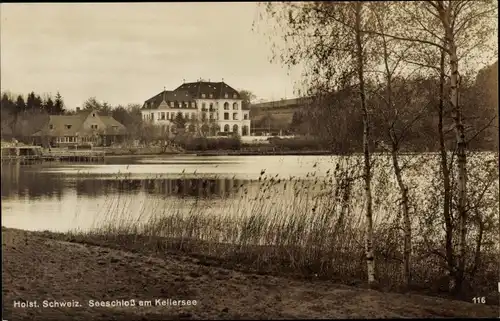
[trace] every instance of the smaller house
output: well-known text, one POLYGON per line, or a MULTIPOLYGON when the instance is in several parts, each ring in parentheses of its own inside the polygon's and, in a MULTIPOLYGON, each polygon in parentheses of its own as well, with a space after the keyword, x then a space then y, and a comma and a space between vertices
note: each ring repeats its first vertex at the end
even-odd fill
POLYGON ((102 114, 95 110, 85 111, 77 111, 76 115, 51 115, 47 123, 41 129, 32 136, 40 144, 60 147, 87 144, 91 144, 94 146, 108 146, 114 143, 123 141, 127 132, 125 126, 117 121, 112 116, 102 114))

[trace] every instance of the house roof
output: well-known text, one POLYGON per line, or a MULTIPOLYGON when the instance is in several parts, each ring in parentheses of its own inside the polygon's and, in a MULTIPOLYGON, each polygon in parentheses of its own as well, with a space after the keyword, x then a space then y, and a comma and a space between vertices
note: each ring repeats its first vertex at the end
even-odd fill
MULTIPOLYGON (((222 99, 226 98, 226 93, 228 99, 241 99, 239 92, 230 86, 223 82, 214 82, 198 81, 200 82, 185 83, 172 91, 165 90, 145 101, 142 109, 158 109, 162 102, 164 101, 169 104, 171 108, 180 108, 180 102, 186 102, 190 103, 196 99, 202 98, 211 99, 222 99)), ((191 109, 191 103, 186 107, 191 109)))
POLYGON ((106 128, 105 130, 107 134, 108 133, 125 134, 126 130, 126 127, 111 116, 100 116, 101 121, 105 124, 106 128))
POLYGON ((87 117, 82 114, 75 115, 51 115, 49 121, 49 125, 53 125, 53 129, 51 132, 51 136, 75 136, 82 126, 83 123, 86 118, 87 117))

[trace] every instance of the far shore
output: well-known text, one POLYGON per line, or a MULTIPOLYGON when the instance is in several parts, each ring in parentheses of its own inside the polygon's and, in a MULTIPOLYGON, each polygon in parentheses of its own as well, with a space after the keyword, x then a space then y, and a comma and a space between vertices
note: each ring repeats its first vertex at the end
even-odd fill
POLYGON ((181 250, 173 251, 168 249, 166 240, 142 238, 132 235, 94 237, 83 234, 34 232, 2 227, 2 244, 3 318, 9 320, 56 319, 84 320, 195 319, 259 319, 340 318, 473 317, 498 317, 498 306, 482 305, 416 294, 383 292, 366 288, 362 285, 354 286, 341 285, 332 280, 304 279, 241 270, 235 265, 226 265, 207 255, 203 256, 181 250), (167 299, 184 300, 182 304, 166 306, 160 302, 167 299), (110 303, 109 307, 96 307, 95 302, 110 303), (63 302, 70 302, 74 307, 62 307, 63 302), (30 304, 34 307, 21 308, 17 306, 30 304))

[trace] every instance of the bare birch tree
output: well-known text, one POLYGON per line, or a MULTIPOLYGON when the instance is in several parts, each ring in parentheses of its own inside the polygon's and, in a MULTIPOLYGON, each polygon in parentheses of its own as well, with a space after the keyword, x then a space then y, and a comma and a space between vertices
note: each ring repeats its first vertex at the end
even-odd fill
POLYGON ((369 38, 364 32, 367 23, 368 13, 363 2, 349 2, 265 3, 268 22, 274 20, 284 43, 284 48, 274 47, 275 59, 289 66, 303 65, 305 70, 304 74, 309 86, 311 95, 316 97, 350 85, 355 85, 359 91, 359 103, 363 118, 363 150, 364 164, 363 168, 364 186, 365 246, 368 282, 372 286, 375 282, 375 261, 374 252, 372 206, 370 142, 370 124, 365 85, 365 69, 367 62, 366 48, 369 42, 369 38))
MULTIPOLYGON (((396 99, 394 91, 394 83, 399 82, 399 86, 400 91, 404 91, 405 83, 404 79, 395 79, 400 72, 405 55, 409 48, 406 44, 400 44, 385 36, 388 29, 388 25, 392 23, 391 19, 393 8, 398 3, 374 2, 369 7, 373 15, 375 21, 373 27, 381 33, 376 39, 377 45, 372 53, 380 58, 383 78, 381 82, 385 88, 380 96, 384 106, 379 112, 383 116, 385 125, 383 131, 387 132, 387 137, 389 140, 389 150, 391 157, 392 165, 400 195, 401 210, 403 218, 404 244, 403 248, 404 266, 404 277, 408 286, 411 284, 411 251, 412 235, 408 186, 404 180, 402 172, 404 166, 400 160, 400 152, 401 144, 406 132, 409 130, 422 115, 425 108, 420 108, 420 110, 411 110, 412 116, 404 115, 408 108, 404 108, 410 103, 407 99, 396 99)), ((412 95, 407 95, 406 98, 415 97, 412 95)))
MULTIPOLYGON (((451 272, 454 276, 456 293, 460 293, 464 279, 465 265, 465 254, 468 216, 467 185, 467 153, 466 138, 459 97, 460 75, 459 60, 469 60, 475 56, 471 53, 486 49, 487 40, 494 27, 490 20, 497 9, 495 3, 491 1, 471 1, 465 0, 449 1, 439 0, 437 1, 423 1, 401 4, 400 17, 400 28, 395 28, 395 32, 382 32, 373 29, 367 32, 373 34, 381 35, 400 41, 417 43, 424 47, 433 47, 445 54, 440 60, 448 63, 450 68, 449 84, 450 88, 448 99, 451 109, 454 126, 456 146, 455 151, 457 159, 458 175, 458 195, 457 208, 459 236, 458 249, 456 256, 456 264, 451 272)), ((447 233, 447 247, 449 241, 447 233)))

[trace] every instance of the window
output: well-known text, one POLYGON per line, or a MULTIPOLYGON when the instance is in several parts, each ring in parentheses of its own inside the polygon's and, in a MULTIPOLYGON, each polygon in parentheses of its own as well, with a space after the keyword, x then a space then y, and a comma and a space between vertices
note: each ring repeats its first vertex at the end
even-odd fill
POLYGON ((203 121, 207 119, 207 115, 206 112, 203 112, 202 115, 202 119, 203 121))
POLYGON ((209 95, 210 98, 213 98, 213 94, 211 92, 209 95))
POLYGON ((203 92, 201 95, 202 98, 206 98, 206 96, 203 92))
POLYGON ((153 120, 154 120, 154 113, 151 113, 150 115, 150 119, 153 120))
POLYGON ((224 120, 229 120, 229 113, 225 112, 224 115, 224 120))
POLYGON ((238 132, 238 125, 235 124, 233 127, 233 132, 236 133, 238 132))
POLYGON ((214 118, 213 112, 212 114, 211 112, 209 116, 210 120, 213 120, 214 118))
POLYGON ((165 112, 161 112, 161 120, 165 120, 165 112))
POLYGON ((214 110, 213 103, 210 103, 209 108, 210 111, 213 111, 214 110))
POLYGON ((237 98, 238 96, 235 92, 233 95, 233 98, 237 98))
POLYGON ((245 113, 244 116, 244 120, 248 120, 248 113, 245 113))
POLYGON ((226 92, 224 97, 227 98, 228 98, 228 94, 226 92))
POLYGON ((66 129, 71 129, 72 125, 69 125, 67 124, 65 125, 66 129))
POLYGON ((224 104, 224 110, 229 110, 229 104, 230 103, 226 102, 224 104))
POLYGON ((229 130, 230 128, 228 124, 227 123, 224 127, 224 132, 229 132, 229 130))
POLYGON ((92 113, 92 117, 95 117, 95 113, 92 113))
POLYGON ((195 107, 195 102, 191 102, 191 107, 195 108, 193 107, 195 107))
POLYGON ((237 113, 233 113, 233 120, 238 120, 238 116, 237 118, 238 114, 237 113))
POLYGON ((236 103, 233 103, 233 110, 237 110, 238 108, 238 103, 234 102, 236 103))
POLYGON ((51 124, 50 123, 49 127, 52 131, 53 128, 53 125, 51 124))
POLYGON ((202 104, 202 111, 206 110, 206 104, 204 101, 202 104))

